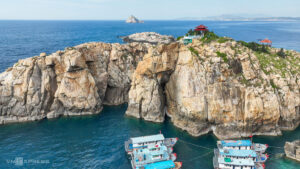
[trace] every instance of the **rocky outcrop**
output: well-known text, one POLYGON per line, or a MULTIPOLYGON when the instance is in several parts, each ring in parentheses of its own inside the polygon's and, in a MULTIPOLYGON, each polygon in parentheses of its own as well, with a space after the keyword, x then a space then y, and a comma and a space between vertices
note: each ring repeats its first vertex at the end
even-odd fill
POLYGON ((88 43, 77 46, 73 48, 68 48, 64 51, 59 51, 47 56, 45 54, 20 61, 0 75, 0 123, 7 123, 37 120, 45 118, 54 118, 60 116, 96 114, 102 110, 103 104, 112 105, 122 104, 128 101, 128 93, 131 81, 131 77, 135 69, 137 64, 147 52, 148 44, 139 44, 135 43, 123 45, 117 44, 93 43, 88 43))
POLYGON ((132 14, 126 21, 126 23, 143 23, 145 22, 141 21, 134 16, 132 14))
POLYGON ((152 118, 155 117, 163 117, 166 113, 177 127, 185 130, 194 136, 198 136, 212 131, 218 138, 234 138, 252 135, 280 135, 282 130, 289 130, 294 129, 299 125, 300 119, 299 108, 300 102, 299 85, 300 87, 299 74, 299 61, 300 57, 299 53, 292 51, 287 51, 290 58, 281 58, 276 55, 277 49, 272 48, 270 54, 256 53, 243 45, 229 39, 224 42, 219 42, 215 41, 208 43, 202 41, 196 40, 188 46, 180 45, 175 49, 167 50, 165 54, 160 53, 159 47, 153 51, 158 51, 144 57, 143 61, 140 62, 133 76, 132 85, 129 96, 129 107, 126 113, 133 116, 157 122, 162 121, 162 118, 152 118), (157 56, 162 58, 167 55, 170 56, 169 61, 163 62, 168 69, 164 70, 167 74, 163 84, 159 84, 155 78, 159 75, 154 67, 162 61, 153 62, 157 56), (162 106, 157 107, 153 111, 154 105, 161 105, 163 102, 150 104, 154 96, 156 100, 164 100, 166 111, 162 111, 162 106), (152 89, 163 89, 162 93, 152 89), (158 95, 155 93, 161 93, 164 95, 158 95))
POLYGON ((300 162, 300 140, 295 140, 297 141, 290 142, 286 142, 284 148, 285 153, 287 157, 298 161, 300 162))
POLYGON ((175 68, 179 45, 180 44, 175 43, 167 45, 160 45, 149 49, 148 54, 145 55, 143 59, 139 64, 133 76, 131 89, 129 93, 129 104, 128 109, 125 114, 129 115, 134 116, 138 118, 142 118, 149 121, 159 122, 163 122, 165 117, 165 107, 164 86, 168 80, 171 72, 175 68))
POLYGON ((168 115, 174 125, 195 136, 211 132, 220 138, 230 138, 254 135, 280 135, 282 130, 293 130, 300 124, 300 53, 293 51, 284 51, 287 57, 283 58, 276 54, 279 50, 274 48, 270 48, 270 53, 258 53, 231 39, 223 39, 208 41, 194 39, 192 43, 187 46, 177 42, 155 45, 148 43, 131 43, 122 45, 118 44, 92 43, 84 44, 48 55, 44 54, 20 61, 0 75, 0 123, 5 123, 38 120, 45 118, 53 118, 61 116, 95 114, 101 111, 103 105, 116 105, 128 102, 127 115, 155 122, 163 122, 168 115))
POLYGON ((124 42, 132 43, 133 42, 145 43, 156 44, 160 43, 164 44, 168 44, 174 42, 175 42, 175 40, 173 36, 163 35, 153 32, 143 32, 141 33, 136 33, 128 36, 120 37, 122 38, 124 42))

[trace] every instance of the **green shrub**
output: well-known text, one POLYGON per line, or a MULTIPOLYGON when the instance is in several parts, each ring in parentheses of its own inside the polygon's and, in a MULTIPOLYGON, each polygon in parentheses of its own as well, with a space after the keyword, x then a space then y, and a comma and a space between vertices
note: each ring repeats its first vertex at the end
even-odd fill
POLYGON ((242 73, 242 77, 241 82, 247 86, 249 85, 249 82, 248 81, 242 73))
POLYGON ((226 53, 222 53, 218 51, 216 52, 217 54, 217 56, 222 58, 225 63, 228 63, 229 59, 228 61, 227 54, 226 53))
POLYGON ((198 50, 197 52, 193 47, 190 47, 189 50, 194 54, 197 56, 199 56, 198 50))
POLYGON ((218 40, 218 43, 224 43, 228 41, 229 41, 229 39, 224 37, 220 37, 218 40))
POLYGON ((187 32, 189 33, 186 33, 186 36, 190 36, 201 35, 201 32, 199 31, 195 31, 191 29, 187 32))
POLYGON ((270 83, 273 89, 278 89, 278 88, 275 84, 273 80, 271 78, 270 83))
POLYGON ((183 37, 184 36, 179 36, 178 38, 177 36, 177 41, 181 40, 183 37))
POLYGON ((205 43, 210 43, 211 42, 219 39, 219 36, 217 35, 213 32, 207 32, 203 35, 205 36, 200 40, 203 41, 205 43))
POLYGON ((197 57, 200 61, 204 61, 205 60, 201 58, 198 51, 196 50, 192 47, 190 47, 189 50, 190 50, 192 54, 196 55, 197 57))
POLYGON ((270 53, 267 46, 259 44, 255 42, 250 42, 248 43, 244 41, 239 41, 237 42, 244 46, 253 50, 254 51, 262 53, 268 53, 268 54, 270 53))
POLYGON ((278 53, 277 51, 277 55, 282 58, 286 58, 286 55, 282 47, 278 53))

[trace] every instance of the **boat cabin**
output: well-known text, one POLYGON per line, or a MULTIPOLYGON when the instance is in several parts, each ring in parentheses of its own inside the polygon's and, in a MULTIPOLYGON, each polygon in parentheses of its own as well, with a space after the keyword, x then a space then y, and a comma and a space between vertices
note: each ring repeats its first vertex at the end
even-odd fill
POLYGON ((217 163, 215 167, 215 168, 222 169, 255 169, 256 166, 253 160, 251 159, 236 159, 225 157, 220 157, 217 159, 217 163))
POLYGON ((227 149, 220 149, 219 151, 219 155, 224 158, 227 157, 235 159, 251 159, 255 161, 256 161, 257 155, 257 153, 253 150, 243 150, 227 149))
POLYGON ((169 160, 175 161, 176 159, 176 154, 169 154, 167 150, 168 148, 165 146, 161 146, 159 149, 159 150, 154 151, 150 151, 150 149, 140 149, 133 151, 133 156, 132 163, 133 161, 133 166, 139 167, 140 166, 144 166, 144 165, 160 161, 164 161, 169 160))
POLYGON ((217 144, 218 148, 221 149, 228 149, 245 150, 251 150, 252 148, 252 142, 249 140, 221 140, 223 141, 218 141, 217 144))
POLYGON ((163 144, 165 139, 163 135, 162 134, 158 134, 156 135, 146 136, 140 137, 130 138, 131 145, 128 146, 131 146, 134 151, 134 149, 147 148, 148 145, 154 145, 152 144, 159 145, 163 144))

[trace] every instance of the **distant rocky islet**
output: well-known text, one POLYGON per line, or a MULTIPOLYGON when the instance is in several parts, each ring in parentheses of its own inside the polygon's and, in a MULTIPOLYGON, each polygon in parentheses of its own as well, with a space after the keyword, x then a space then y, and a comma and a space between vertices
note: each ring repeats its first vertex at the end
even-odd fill
POLYGON ((136 16, 131 15, 126 21, 126 23, 144 23, 144 21, 142 21, 135 17, 136 16))
POLYGON ((144 32, 140 33, 136 33, 131 35, 120 37, 122 38, 124 42, 130 43, 135 42, 144 43, 159 44, 157 43, 168 44, 174 42, 175 42, 175 38, 173 36, 165 35, 161 35, 157 33, 153 32, 144 32))

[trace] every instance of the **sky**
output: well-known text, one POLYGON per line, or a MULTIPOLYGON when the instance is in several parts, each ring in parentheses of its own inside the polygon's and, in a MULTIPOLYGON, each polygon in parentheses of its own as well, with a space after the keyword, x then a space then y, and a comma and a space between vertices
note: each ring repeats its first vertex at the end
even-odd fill
POLYGON ((225 15, 235 15, 239 16, 243 15, 252 16, 272 16, 295 17, 300 17, 300 0, 0 0, 0 20, 123 20, 132 14, 143 20, 169 20, 187 17, 201 17, 225 15))

